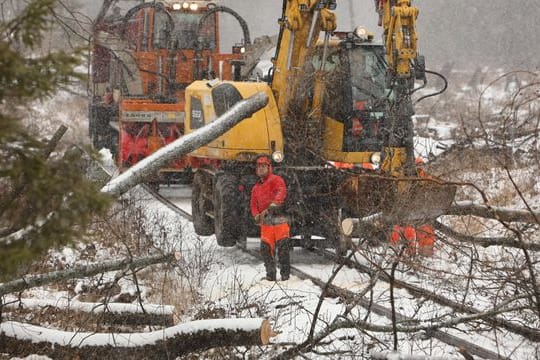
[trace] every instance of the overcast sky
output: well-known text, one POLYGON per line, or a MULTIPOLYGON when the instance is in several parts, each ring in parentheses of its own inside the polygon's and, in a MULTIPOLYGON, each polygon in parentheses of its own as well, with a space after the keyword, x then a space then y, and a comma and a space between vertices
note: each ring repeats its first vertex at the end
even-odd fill
MULTIPOLYGON (((412 0, 413 5, 419 8, 418 29, 420 52, 426 56, 428 68, 440 69, 445 62, 450 61, 461 67, 475 67, 485 65, 500 66, 511 69, 521 69, 538 70, 540 66, 540 25, 538 25, 540 16, 540 0, 451 0, 412 0)), ((229 7, 238 12, 248 23, 252 39, 259 36, 278 34, 277 19, 281 16, 282 0, 221 0, 216 3, 229 7)), ((348 31, 358 25, 364 25, 376 33, 379 40, 381 31, 377 24, 377 16, 375 12, 373 0, 337 0, 338 30, 348 31)), ((224 14, 221 22, 229 42, 222 50, 227 51, 230 46, 241 39, 241 30, 232 16, 224 14)), ((101 5, 101 0, 95 2, 93 6, 101 5)))

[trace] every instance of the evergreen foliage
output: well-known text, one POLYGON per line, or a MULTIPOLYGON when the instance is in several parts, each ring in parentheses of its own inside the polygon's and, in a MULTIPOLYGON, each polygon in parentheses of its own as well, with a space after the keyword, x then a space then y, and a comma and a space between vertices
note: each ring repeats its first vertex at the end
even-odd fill
POLYGON ((22 10, 0 23, 0 257, 0 281, 24 274, 29 264, 52 247, 67 244, 82 236, 95 215, 102 214, 108 209, 109 197, 100 193, 97 185, 87 180, 80 168, 80 158, 76 152, 48 155, 46 150, 48 141, 37 134, 32 134, 21 122, 31 101, 43 99, 53 94, 60 87, 82 78, 74 69, 79 63, 81 51, 76 49, 71 53, 60 51, 41 55, 39 52, 44 33, 54 25, 50 17, 57 0, 33 0, 28 2, 22 10))

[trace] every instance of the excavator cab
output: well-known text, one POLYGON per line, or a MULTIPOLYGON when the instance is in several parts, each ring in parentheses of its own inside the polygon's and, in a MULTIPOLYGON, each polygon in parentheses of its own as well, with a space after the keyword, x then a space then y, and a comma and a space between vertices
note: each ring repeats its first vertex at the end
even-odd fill
MULTIPOLYGON (((322 108, 323 134, 323 157, 335 164, 351 164, 347 167, 349 175, 345 176, 340 186, 346 208, 359 216, 366 216, 380 211, 388 218, 423 222, 441 215, 452 203, 456 190, 454 186, 441 184, 431 177, 420 177, 416 171, 406 176, 403 169, 388 171, 380 161, 386 154, 391 137, 389 133, 397 130, 392 127, 390 109, 396 95, 394 90, 387 80, 388 75, 384 45, 375 43, 368 36, 363 40, 342 34, 342 39, 334 43, 322 44, 315 52, 312 62, 313 67, 320 70, 325 84, 322 88, 322 104, 312 104, 322 108)), ((403 144, 410 144, 410 149, 400 144, 399 149, 406 148, 404 165, 408 155, 413 162, 413 134, 412 127, 407 131, 403 131, 403 144)), ((408 113, 400 114, 403 123, 412 121, 408 113)))
POLYGON ((386 101, 392 94, 386 83, 386 63, 384 59, 384 47, 371 41, 356 42, 352 40, 340 39, 329 43, 326 47, 322 44, 317 48, 311 62, 314 69, 318 69, 325 85, 320 88, 322 104, 313 103, 312 108, 320 107, 323 126, 323 157, 330 161, 347 163, 359 165, 363 164, 373 168, 378 168, 383 139, 381 131, 385 113, 386 101))

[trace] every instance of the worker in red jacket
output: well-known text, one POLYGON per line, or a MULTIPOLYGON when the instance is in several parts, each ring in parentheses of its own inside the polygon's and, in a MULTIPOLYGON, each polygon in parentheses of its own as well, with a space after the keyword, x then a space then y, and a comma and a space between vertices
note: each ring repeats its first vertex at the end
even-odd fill
POLYGON ((269 157, 264 154, 256 158, 256 174, 259 178, 252 190, 251 194, 250 205, 251 213, 256 223, 260 226, 261 232, 261 254, 263 258, 266 271, 266 279, 270 281, 276 281, 276 270, 275 253, 277 248, 278 259, 280 266, 281 280, 288 280, 290 275, 290 246, 289 242, 290 230, 287 217, 284 215, 283 206, 287 193, 286 184, 282 177, 273 174, 271 161, 269 157))

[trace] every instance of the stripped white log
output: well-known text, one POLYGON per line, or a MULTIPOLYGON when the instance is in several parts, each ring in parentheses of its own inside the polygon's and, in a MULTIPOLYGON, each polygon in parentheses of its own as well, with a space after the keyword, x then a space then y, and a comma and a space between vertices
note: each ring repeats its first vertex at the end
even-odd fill
POLYGON ((62 331, 11 321, 0 323, 0 344, 4 345, 3 351, 12 356, 26 356, 32 354, 46 355, 55 358, 73 358, 96 359, 114 358, 145 359, 157 359, 174 358, 189 353, 215 347, 230 346, 242 346, 265 345, 269 343, 271 337, 277 335, 273 331, 268 320, 261 318, 235 318, 231 319, 214 319, 194 321, 155 331, 140 333, 116 333, 70 332, 62 331))
POLYGON ((123 173, 106 184, 100 191, 116 196, 119 196, 133 187, 143 182, 149 177, 174 160, 197 149, 209 143, 222 135, 242 120, 249 117, 254 113, 264 107, 268 101, 267 94, 260 92, 248 98, 237 103, 221 116, 215 120, 191 133, 181 137, 173 142, 161 148, 149 156, 138 162, 123 173))

